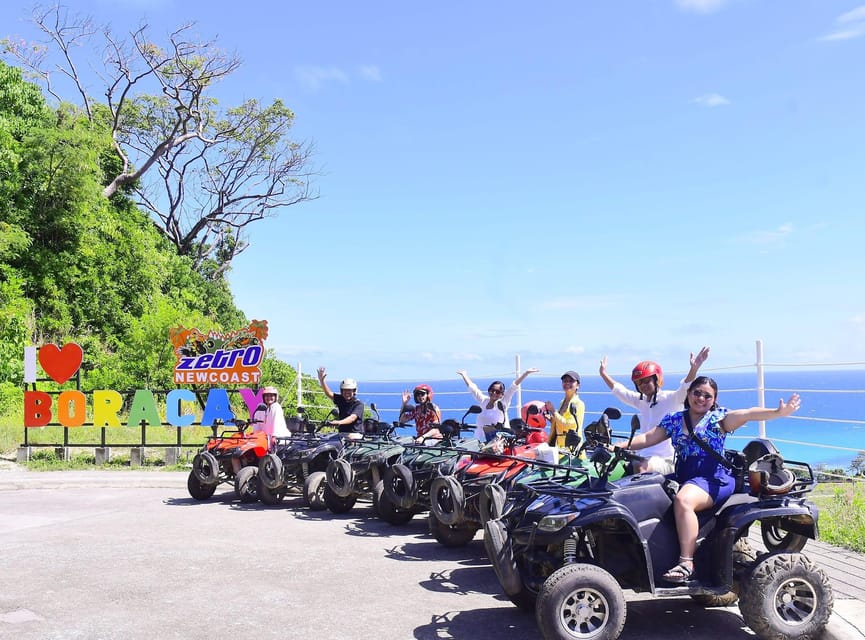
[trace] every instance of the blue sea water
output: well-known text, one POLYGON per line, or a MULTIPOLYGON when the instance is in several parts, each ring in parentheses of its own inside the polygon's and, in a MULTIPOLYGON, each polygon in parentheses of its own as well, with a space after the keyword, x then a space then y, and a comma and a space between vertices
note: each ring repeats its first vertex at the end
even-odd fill
MULTIPOLYGON (((794 392, 801 394, 802 405, 800 411, 792 417, 765 422, 765 434, 776 446, 785 458, 831 469, 846 469, 860 451, 865 451, 865 370, 835 370, 827 371, 797 370, 793 371, 767 371, 764 377, 766 407, 775 407, 781 398, 787 399, 794 392)), ((382 420, 390 422, 397 418, 401 401, 401 393, 415 384, 429 383, 435 391, 434 402, 442 408, 443 418, 460 419, 473 400, 462 381, 456 377, 446 380, 360 382, 359 397, 368 405, 375 401, 382 420)), ((719 404, 731 409, 759 406, 756 375, 753 370, 736 372, 707 372, 719 385, 719 404)), ((613 424, 615 433, 626 434, 633 409, 619 404, 598 376, 583 375, 579 394, 586 404, 587 421, 594 419, 608 406, 621 408, 624 417, 613 424)), ((560 402, 562 395, 559 378, 537 374, 527 378, 522 385, 521 398, 523 403, 533 400, 560 402)), ((748 423, 728 438, 728 446, 739 449, 760 434, 758 423, 748 423)), ((519 416, 516 395, 509 410, 509 417, 519 416)), ((478 378, 475 382, 485 390, 492 379, 478 378)), ((668 376, 665 389, 676 383, 668 376)), ((513 378, 502 376, 507 386, 513 378)))

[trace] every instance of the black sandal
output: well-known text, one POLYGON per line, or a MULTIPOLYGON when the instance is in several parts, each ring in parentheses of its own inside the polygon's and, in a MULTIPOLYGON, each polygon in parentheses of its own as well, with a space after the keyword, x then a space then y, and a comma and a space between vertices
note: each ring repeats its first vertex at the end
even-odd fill
POLYGON ((663 575, 663 579, 668 582, 680 584, 688 581, 693 573, 693 559, 691 558, 679 557, 679 563, 669 570, 663 575))

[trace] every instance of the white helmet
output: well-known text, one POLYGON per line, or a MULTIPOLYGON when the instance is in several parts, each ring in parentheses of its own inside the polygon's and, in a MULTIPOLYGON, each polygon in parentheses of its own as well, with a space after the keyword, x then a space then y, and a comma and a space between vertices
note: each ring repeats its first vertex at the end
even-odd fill
POLYGON ((261 393, 262 397, 269 394, 276 396, 276 400, 279 401, 279 393, 277 389, 273 386, 268 386, 263 389, 261 393))
POLYGON ((357 380, 350 378, 342 380, 340 387, 341 390, 349 389, 350 390, 357 390, 357 380))

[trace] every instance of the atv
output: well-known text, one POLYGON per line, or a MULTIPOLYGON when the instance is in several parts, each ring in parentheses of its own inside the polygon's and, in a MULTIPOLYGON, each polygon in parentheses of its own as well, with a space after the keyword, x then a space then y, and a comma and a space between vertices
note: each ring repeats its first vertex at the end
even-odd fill
MULTIPOLYGON (((461 459, 452 474, 443 474, 434 479, 430 491, 430 512, 428 517, 430 532, 444 546, 462 546, 472 540, 476 532, 489 520, 500 516, 510 492, 524 483, 562 476, 582 482, 586 474, 573 469, 584 467, 581 458, 582 450, 578 451, 579 439, 575 431, 568 434, 569 447, 561 452, 558 459, 540 458, 538 453, 545 454, 543 443, 526 444, 527 436, 531 431, 520 418, 511 420, 507 431, 499 430, 495 441, 501 442, 501 446, 489 451, 489 443, 481 452, 468 454, 461 459)), ((609 433, 609 417, 620 418, 622 413, 616 408, 609 408, 601 416, 607 438, 609 433)))
POLYGON ((346 441, 341 454, 329 462, 323 475, 312 474, 305 485, 304 492, 310 504, 319 500, 333 513, 338 514, 350 511, 359 498, 371 498, 376 503, 376 494, 380 495, 382 490, 381 479, 385 469, 398 461, 403 453, 405 446, 414 442, 412 437, 394 438, 394 432, 401 424, 395 421, 390 426, 380 421, 374 403, 370 406, 377 415, 372 428, 364 427, 365 434, 362 439, 346 441))
POLYGON ((259 462, 257 478, 259 499, 264 503, 270 505, 279 504, 290 490, 301 492, 307 507, 316 510, 325 508, 317 492, 309 488, 315 481, 306 486, 309 480, 315 473, 320 473, 322 478, 329 462, 340 455, 343 448, 343 436, 338 433, 321 434, 320 430, 326 425, 326 420, 316 423, 310 420, 303 407, 297 407, 298 416, 288 420, 288 426, 293 436, 286 438, 277 438, 273 451, 262 457, 259 462))
MULTIPOLYGON (((803 539, 816 539, 818 508, 804 497, 816 484, 809 464, 787 461, 786 466, 793 480, 782 494, 745 479, 745 470, 738 475, 737 492, 713 509, 698 514, 700 528, 693 575, 685 583, 673 585, 664 581, 662 572, 677 561, 679 549, 673 506, 676 483, 655 472, 638 473, 614 481, 609 478, 616 467, 639 458, 626 448, 597 447, 591 459, 601 474, 576 487, 552 482, 528 487, 535 495, 520 515, 509 521, 507 514, 486 524, 489 555, 504 592, 520 607, 533 610, 544 639, 583 638, 618 639, 625 623, 626 609, 623 589, 650 593, 657 597, 689 596, 703 606, 729 605, 739 599, 743 620, 761 638, 818 637, 826 625, 833 607, 833 594, 826 574, 796 548, 803 539), (768 553, 757 555, 747 542, 749 527, 756 522, 770 522, 776 535, 768 553)), ((727 459, 739 461, 742 469, 749 469, 776 450, 770 441, 758 439, 748 444, 741 452, 727 451, 727 459)))
POLYGON ((259 460, 267 454, 271 443, 268 434, 258 430, 247 435, 246 430, 250 425, 261 421, 235 419, 232 424, 236 429, 225 430, 219 435, 212 435, 201 450, 194 456, 187 482, 188 491, 193 498, 200 501, 210 499, 219 484, 233 481, 235 491, 242 502, 248 503, 257 501, 259 497, 256 478, 259 460))
POLYGON ((458 458, 468 452, 477 452, 480 448, 480 442, 473 438, 459 438, 460 433, 472 430, 472 426, 465 424, 467 415, 481 413, 481 407, 474 405, 468 409, 459 422, 453 419, 445 420, 438 428, 444 437, 425 444, 406 444, 399 462, 384 468, 380 489, 377 484, 373 494, 375 510, 379 517, 392 524, 399 525, 407 523, 414 515, 430 508, 429 492, 432 481, 441 474, 451 473, 458 458))

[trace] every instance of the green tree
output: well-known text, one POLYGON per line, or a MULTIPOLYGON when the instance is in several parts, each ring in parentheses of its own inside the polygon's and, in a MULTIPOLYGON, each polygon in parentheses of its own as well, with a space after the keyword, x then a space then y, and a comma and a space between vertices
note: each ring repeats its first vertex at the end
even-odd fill
POLYGON ((77 93, 79 105, 88 120, 108 129, 115 162, 104 162, 102 194, 109 198, 128 188, 180 254, 191 257, 194 268, 210 278, 220 278, 235 257, 248 246, 244 233, 245 226, 274 214, 275 210, 311 199, 311 145, 290 140, 295 115, 278 99, 268 106, 252 100, 224 110, 210 94, 216 84, 233 73, 241 65, 238 56, 221 51, 213 41, 201 41, 192 36, 192 24, 183 25, 170 34, 164 47, 149 37, 147 24, 120 38, 108 28, 98 29, 90 18, 71 17, 61 6, 34 9, 32 21, 47 39, 43 44, 7 39, 3 41, 3 52, 24 66, 58 101, 63 102, 54 79, 56 74, 69 80, 77 93), (75 62, 81 47, 91 42, 98 32, 103 51, 106 104, 100 105, 89 92, 75 62))
POLYGON ((848 470, 852 475, 861 476, 865 476, 865 451, 860 451, 857 456, 850 464, 848 470))

